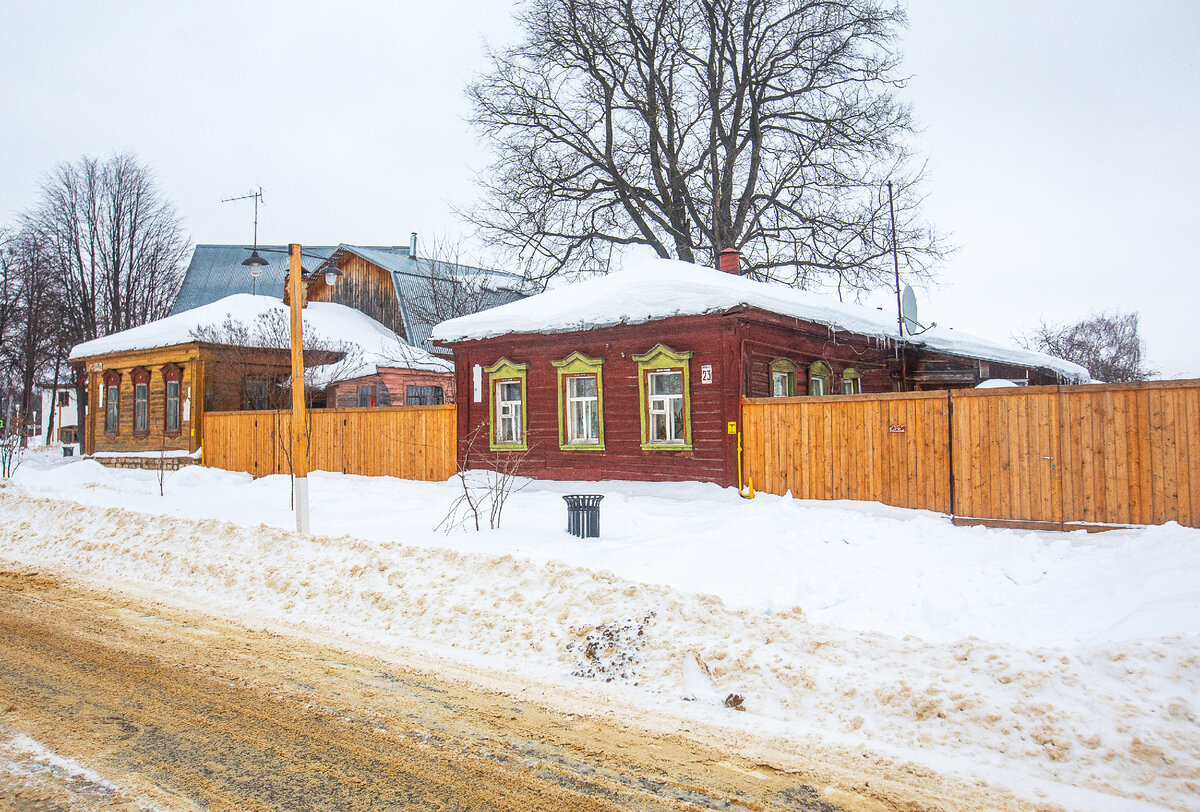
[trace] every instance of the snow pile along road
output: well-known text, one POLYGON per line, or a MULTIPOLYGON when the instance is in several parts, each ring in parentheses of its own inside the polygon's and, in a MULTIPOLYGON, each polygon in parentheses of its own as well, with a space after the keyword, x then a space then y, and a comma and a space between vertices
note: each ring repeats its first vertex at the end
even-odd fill
POLYGON ((287 522, 286 480, 195 469, 175 475, 163 500, 150 476, 77 464, 22 470, 23 489, 91 502, 89 509, 0 489, 0 559, 147 592, 165 600, 247 620, 297 625, 387 647, 419 648, 489 667, 563 682, 593 680, 626 699, 655 704, 701 720, 872 749, 1081 809, 1190 808, 1200 793, 1200 637, 1197 633, 1200 532, 1174 527, 1085 536, 954 528, 942 517, 875 506, 823 505, 767 497, 748 503, 715 486, 626 483, 533 483, 511 499, 502 531, 445 535, 430 531, 453 497, 456 485, 324 475, 314 477, 314 517, 350 528, 355 536, 305 538, 251 521, 287 522), (573 488, 605 493, 604 542, 586 543, 564 535, 561 494, 573 488), (723 707, 730 693, 744 696, 744 715, 723 707), (190 517, 223 511, 243 524, 190 517), (121 505, 175 515, 145 515, 111 506, 121 505))

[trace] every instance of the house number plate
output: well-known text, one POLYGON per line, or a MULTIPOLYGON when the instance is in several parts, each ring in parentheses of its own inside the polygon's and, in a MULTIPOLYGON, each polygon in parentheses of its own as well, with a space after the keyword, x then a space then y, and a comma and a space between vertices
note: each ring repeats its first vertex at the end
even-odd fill
POLYGON ((890 425, 888 429, 890 433, 905 433, 906 429, 905 425, 890 425))
POLYGON ((711 365, 701 365, 701 384, 711 384, 713 380, 713 373, 711 365))

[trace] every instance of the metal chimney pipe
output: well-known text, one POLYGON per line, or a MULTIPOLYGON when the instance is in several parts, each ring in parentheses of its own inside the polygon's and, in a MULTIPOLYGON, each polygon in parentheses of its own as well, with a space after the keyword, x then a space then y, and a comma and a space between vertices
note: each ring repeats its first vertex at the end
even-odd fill
POLYGON ((417 232, 412 232, 410 235, 409 258, 414 261, 417 257, 417 232))

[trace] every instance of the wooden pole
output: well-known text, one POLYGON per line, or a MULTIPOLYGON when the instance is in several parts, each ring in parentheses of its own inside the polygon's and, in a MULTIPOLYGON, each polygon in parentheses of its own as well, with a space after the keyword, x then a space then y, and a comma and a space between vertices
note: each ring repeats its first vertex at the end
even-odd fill
POLYGON ((292 469, 297 533, 309 534, 309 499, 307 474, 308 436, 305 415, 305 382, 303 358, 302 299, 304 294, 302 278, 301 249, 300 244, 289 244, 289 257, 288 291, 290 304, 290 332, 292 395, 292 469))

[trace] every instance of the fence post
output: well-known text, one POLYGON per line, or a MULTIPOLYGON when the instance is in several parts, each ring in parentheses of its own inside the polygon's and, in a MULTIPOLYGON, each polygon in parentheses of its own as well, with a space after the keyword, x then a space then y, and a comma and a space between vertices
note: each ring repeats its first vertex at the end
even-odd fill
POLYGON ((949 501, 950 515, 952 519, 959 514, 956 498, 954 459, 954 428, 952 391, 948 389, 946 393, 947 408, 946 412, 947 426, 947 459, 949 468, 948 475, 949 501))

